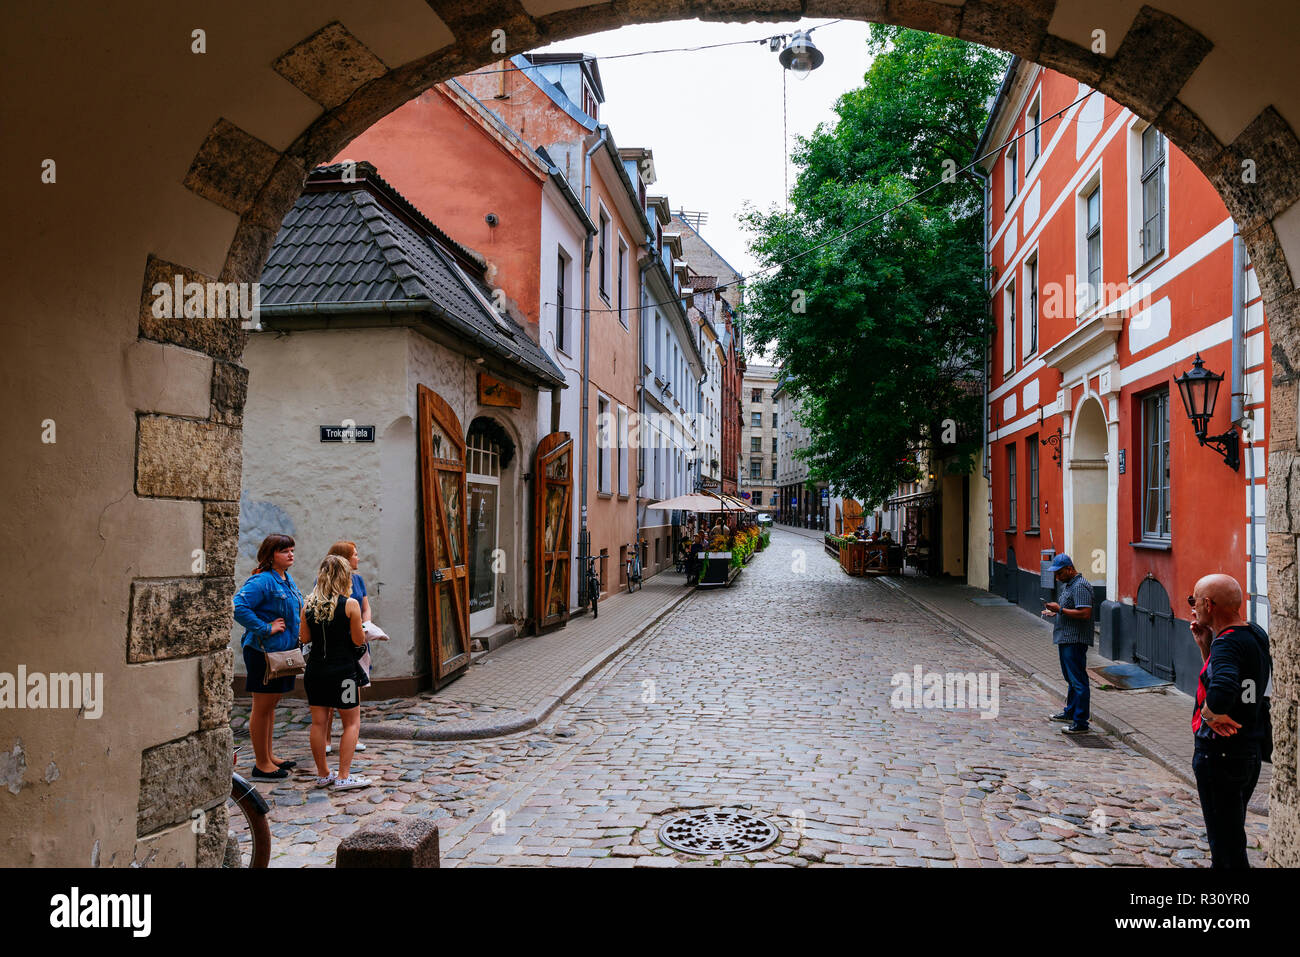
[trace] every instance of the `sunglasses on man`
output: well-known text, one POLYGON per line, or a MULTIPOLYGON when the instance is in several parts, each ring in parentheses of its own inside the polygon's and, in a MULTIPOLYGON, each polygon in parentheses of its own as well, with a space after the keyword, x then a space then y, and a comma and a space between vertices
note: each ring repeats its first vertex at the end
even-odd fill
MULTIPOLYGON (((1188 605, 1194 609, 1196 605, 1197 600, 1195 596, 1190 595, 1186 597, 1188 605)), ((1204 599, 1211 604, 1213 604, 1213 600, 1208 598, 1204 599)))

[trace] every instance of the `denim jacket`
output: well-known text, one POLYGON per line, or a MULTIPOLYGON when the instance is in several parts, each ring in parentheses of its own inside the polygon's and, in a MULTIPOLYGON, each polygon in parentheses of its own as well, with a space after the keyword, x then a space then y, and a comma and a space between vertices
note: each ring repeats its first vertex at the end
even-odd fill
POLYGON ((251 646, 269 651, 284 651, 297 646, 303 598, 292 578, 286 574, 282 581, 275 572, 259 572, 249 577, 233 598, 234 619, 246 629, 241 641, 244 647, 251 646), (271 624, 277 617, 285 620, 285 630, 275 635, 270 634, 271 624))

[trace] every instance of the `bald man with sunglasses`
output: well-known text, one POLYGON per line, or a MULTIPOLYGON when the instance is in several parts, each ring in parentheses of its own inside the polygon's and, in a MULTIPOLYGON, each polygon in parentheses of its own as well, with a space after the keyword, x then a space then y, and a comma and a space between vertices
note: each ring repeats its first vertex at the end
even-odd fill
POLYGON ((1241 618, 1243 594, 1238 582, 1229 575, 1213 574, 1199 579, 1188 602, 1192 610, 1191 631, 1203 658, 1192 724, 1195 737, 1193 764, 1214 869, 1248 868, 1244 825, 1247 805, 1258 779, 1262 760, 1272 752, 1268 700, 1271 665, 1267 632, 1241 618))

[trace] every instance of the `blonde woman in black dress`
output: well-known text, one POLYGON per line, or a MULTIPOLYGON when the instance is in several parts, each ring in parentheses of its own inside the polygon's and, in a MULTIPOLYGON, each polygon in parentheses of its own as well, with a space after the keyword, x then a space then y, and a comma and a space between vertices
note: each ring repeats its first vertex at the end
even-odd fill
POLYGON ((365 643, 360 603, 349 596, 352 589, 352 572, 349 561, 336 555, 328 555, 321 564, 315 587, 303 604, 300 634, 313 644, 308 658, 304 681, 312 718, 310 736, 311 748, 317 771, 317 786, 344 790, 371 786, 371 780, 350 775, 351 762, 358 736, 360 719, 359 690, 363 681, 357 662, 356 648, 365 643), (325 749, 332 709, 338 710, 344 728, 339 743, 339 769, 336 775, 328 769, 325 749))

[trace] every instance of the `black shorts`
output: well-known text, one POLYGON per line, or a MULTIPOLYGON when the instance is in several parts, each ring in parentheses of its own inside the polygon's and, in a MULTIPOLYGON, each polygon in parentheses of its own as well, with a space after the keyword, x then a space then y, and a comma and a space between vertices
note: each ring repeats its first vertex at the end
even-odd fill
POLYGON ((286 694, 294 690, 296 678, 292 676, 273 678, 269 683, 263 680, 267 670, 265 654, 255 645, 243 645, 243 653, 246 672, 246 692, 253 693, 286 694))
POLYGON ((303 679, 309 705, 346 710, 359 706, 359 690, 363 682, 362 674, 354 662, 337 665, 318 664, 314 668, 310 659, 303 679))

